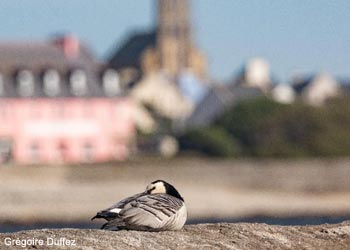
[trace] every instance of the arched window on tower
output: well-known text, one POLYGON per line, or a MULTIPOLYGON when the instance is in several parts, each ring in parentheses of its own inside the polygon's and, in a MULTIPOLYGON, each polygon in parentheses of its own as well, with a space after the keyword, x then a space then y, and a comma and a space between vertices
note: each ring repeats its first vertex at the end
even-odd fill
POLYGON ((102 84, 105 95, 110 97, 118 95, 120 92, 120 84, 119 75, 116 70, 111 69, 107 69, 103 74, 102 79, 102 84))
POLYGON ((35 91, 34 84, 34 77, 32 72, 28 70, 20 70, 17 74, 16 76, 17 90, 20 96, 25 97, 29 97, 34 95, 34 89, 35 91))
POLYGON ((83 70, 79 69, 73 71, 72 72, 69 77, 70 88, 73 95, 78 96, 84 96, 88 94, 87 82, 87 78, 86 74, 83 70))
POLYGON ((60 76, 57 70, 51 69, 49 69, 45 71, 43 75, 43 90, 46 95, 52 97, 57 96, 59 95, 61 91, 60 86, 60 76))

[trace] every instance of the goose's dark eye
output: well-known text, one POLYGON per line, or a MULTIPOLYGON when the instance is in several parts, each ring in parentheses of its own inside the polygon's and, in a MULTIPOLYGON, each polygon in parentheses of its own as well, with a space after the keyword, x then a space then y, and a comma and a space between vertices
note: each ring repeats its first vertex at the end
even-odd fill
POLYGON ((152 187, 152 188, 148 190, 149 195, 154 189, 155 191, 156 187, 152 187))

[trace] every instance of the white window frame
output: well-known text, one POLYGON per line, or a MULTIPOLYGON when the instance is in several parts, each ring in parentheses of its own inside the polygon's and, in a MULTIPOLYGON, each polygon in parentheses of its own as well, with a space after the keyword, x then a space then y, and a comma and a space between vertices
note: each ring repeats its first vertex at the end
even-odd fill
POLYGON ((28 70, 20 70, 16 76, 17 88, 17 90, 20 96, 25 97, 29 97, 34 95, 35 89, 35 81, 34 76, 32 72, 28 70))
POLYGON ((84 96, 88 94, 87 76, 85 71, 81 70, 82 69, 77 69, 72 72, 69 77, 69 81, 70 85, 71 93, 76 96, 84 96))
POLYGON ((0 72, 0 94, 1 96, 4 95, 5 91, 5 87, 4 78, 2 74, 0 72))
POLYGON ((45 71, 43 75, 43 90, 46 95, 51 97, 59 95, 61 93, 60 84, 61 80, 60 75, 57 70, 51 69, 49 69, 45 71))
POLYGON ((102 80, 102 84, 105 95, 110 97, 118 95, 120 92, 120 80, 119 75, 117 71, 113 69, 108 69, 103 73, 102 80))

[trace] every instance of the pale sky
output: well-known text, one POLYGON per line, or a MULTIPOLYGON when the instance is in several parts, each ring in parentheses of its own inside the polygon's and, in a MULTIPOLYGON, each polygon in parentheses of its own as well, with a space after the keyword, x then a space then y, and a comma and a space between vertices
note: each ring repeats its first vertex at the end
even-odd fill
MULTIPOLYGON (((292 75, 296 73, 315 73, 319 71, 327 71, 339 77, 350 77, 350 30, 348 26, 350 22, 350 1, 344 0, 310 0, 306 1, 296 0, 192 0, 192 17, 196 43, 204 51, 208 58, 210 73, 214 79, 227 80, 235 74, 249 58, 257 56, 264 57, 270 62, 272 73, 277 80, 286 81, 292 75)), ((64 32, 74 33, 81 39, 90 46, 99 58, 104 59, 108 53, 127 37, 128 33, 134 30, 150 29, 154 23, 154 0, 0 0, 0 40, 17 40, 22 39, 41 40, 49 38, 52 34, 64 32)))

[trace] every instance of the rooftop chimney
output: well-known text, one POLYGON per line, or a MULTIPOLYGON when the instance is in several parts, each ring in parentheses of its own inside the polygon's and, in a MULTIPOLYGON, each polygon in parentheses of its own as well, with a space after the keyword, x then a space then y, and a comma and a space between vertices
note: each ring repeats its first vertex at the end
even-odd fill
POLYGON ((80 46, 79 39, 74 35, 62 35, 55 38, 54 38, 53 42, 56 46, 62 50, 65 55, 66 58, 69 59, 74 59, 78 57, 79 55, 80 50, 80 46))

